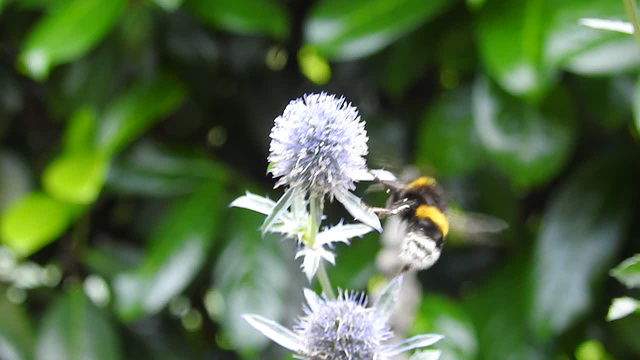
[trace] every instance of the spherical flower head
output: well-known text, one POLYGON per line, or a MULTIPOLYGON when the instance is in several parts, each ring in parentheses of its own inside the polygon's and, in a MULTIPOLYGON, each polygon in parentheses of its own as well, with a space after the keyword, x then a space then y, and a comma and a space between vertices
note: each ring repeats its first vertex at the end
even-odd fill
POLYGON ((276 187, 285 185, 316 196, 330 195, 354 189, 354 175, 367 169, 364 157, 368 151, 367 143, 368 139, 364 125, 356 108, 349 103, 342 97, 321 93, 319 94, 308 94, 289 103, 282 115, 277 117, 271 132, 270 154, 268 159, 271 164, 269 171, 274 177, 279 178, 276 187))
POLYGON ((307 360, 389 360, 402 353, 431 346, 444 338, 440 334, 425 334, 417 335, 396 344, 383 344, 393 336, 387 324, 395 303, 397 302, 402 283, 402 275, 393 279, 381 293, 373 307, 367 307, 366 301, 363 295, 340 291, 338 298, 330 301, 324 294, 322 298, 310 289, 305 289, 304 294, 308 304, 293 331, 286 328, 274 321, 255 314, 246 314, 242 316, 250 325, 275 342, 295 353, 295 358, 307 360))
POLYGON ((336 360, 340 359, 359 360, 386 359, 384 352, 385 347, 384 342, 390 339, 393 335, 386 323, 386 319, 381 316, 371 308, 366 308, 366 300, 363 295, 359 296, 355 293, 341 292, 337 300, 327 300, 327 298, 316 298, 305 310, 305 314, 299 319, 299 323, 294 330, 304 343, 305 353, 300 355, 306 360, 336 360))

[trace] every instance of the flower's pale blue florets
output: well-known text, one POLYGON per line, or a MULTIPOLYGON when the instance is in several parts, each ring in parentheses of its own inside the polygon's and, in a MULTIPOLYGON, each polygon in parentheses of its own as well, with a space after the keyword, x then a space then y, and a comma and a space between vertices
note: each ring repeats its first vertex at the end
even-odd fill
POLYGON ((318 94, 308 94, 289 103, 283 114, 275 119, 275 124, 271 132, 270 154, 268 159, 271 164, 269 171, 275 177, 279 179, 275 187, 285 185, 316 196, 332 195, 355 189, 354 181, 358 174, 366 170, 366 162, 364 158, 368 151, 367 143, 368 139, 364 125, 356 108, 349 103, 342 97, 322 93, 318 94))
POLYGON ((316 303, 305 308, 305 314, 301 317, 297 326, 294 330, 304 343, 305 352, 302 359, 309 360, 336 360, 341 359, 360 360, 383 359, 384 342, 392 338, 393 334, 387 325, 386 320, 371 308, 367 308, 364 296, 355 293, 341 292, 337 300, 330 300, 317 298, 316 303))
POLYGON ((389 360, 402 353, 431 346, 441 340, 443 336, 436 334, 421 334, 395 344, 384 344, 394 336, 387 324, 401 288, 402 276, 392 280, 382 292, 373 307, 367 307, 363 296, 348 292, 340 292, 338 299, 330 300, 325 295, 321 298, 311 290, 305 289, 304 294, 308 304, 293 331, 286 328, 274 321, 255 314, 247 314, 242 316, 253 327, 275 342, 295 353, 295 358, 307 360, 389 360))

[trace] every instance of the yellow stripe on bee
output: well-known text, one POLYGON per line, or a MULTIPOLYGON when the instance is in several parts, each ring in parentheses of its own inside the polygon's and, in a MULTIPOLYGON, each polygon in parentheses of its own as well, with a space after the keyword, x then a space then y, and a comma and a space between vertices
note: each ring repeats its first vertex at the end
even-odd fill
POLYGON ((415 216, 419 218, 428 219, 432 221, 441 230, 443 237, 446 236, 449 230, 449 224, 447 219, 445 215, 437 208, 433 206, 425 205, 420 205, 415 212, 415 216))
POLYGON ((435 179, 431 177, 424 176, 418 178, 407 185, 408 190, 409 189, 423 187, 425 186, 428 187, 433 185, 437 183, 435 179))

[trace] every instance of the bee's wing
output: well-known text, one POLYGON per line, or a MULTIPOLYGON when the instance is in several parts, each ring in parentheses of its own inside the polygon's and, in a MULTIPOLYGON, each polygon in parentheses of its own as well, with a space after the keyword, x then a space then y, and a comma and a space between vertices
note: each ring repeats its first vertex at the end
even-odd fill
POLYGON ((376 192, 385 191, 386 189, 383 185, 379 183, 375 183, 367 187, 367 188, 365 191, 365 193, 369 193, 376 192))
POLYGON ((508 228, 508 224, 503 220, 486 214, 470 212, 464 212, 455 208, 448 208, 446 214, 449 220, 451 232, 460 236, 467 243, 474 243, 492 245, 496 245, 495 237, 491 236, 508 228))
POLYGON ((396 193, 402 191, 405 187, 406 186, 404 183, 395 181, 387 181, 381 180, 380 183, 383 187, 385 190, 389 190, 392 192, 396 193))
POLYGON ((396 181, 379 180, 379 182, 371 185, 367 188, 365 192, 367 193, 381 191, 385 191, 395 193, 402 191, 406 185, 404 183, 396 181))

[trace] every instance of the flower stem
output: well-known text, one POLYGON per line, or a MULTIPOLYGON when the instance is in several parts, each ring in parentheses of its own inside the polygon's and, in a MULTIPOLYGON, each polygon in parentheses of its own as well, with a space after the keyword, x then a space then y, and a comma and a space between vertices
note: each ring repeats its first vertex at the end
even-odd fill
POLYGON ((330 282, 325 268, 324 262, 321 262, 318 269, 317 273, 317 277, 321 286, 323 292, 329 300, 335 300, 336 297, 330 282))
MULTIPOLYGON (((309 242, 306 246, 312 247, 315 242, 321 219, 321 214, 317 213, 320 208, 317 197, 311 194, 310 199, 310 223, 309 242)), ((317 273, 317 277, 321 286, 323 292, 330 300, 334 300, 336 298, 323 262, 321 259, 317 273)))
POLYGON ((316 196, 312 195, 310 198, 310 215, 309 232, 308 243, 306 244, 310 249, 315 244, 315 240, 319 229, 319 225, 317 210, 318 206, 317 205, 317 201, 318 201, 316 196))
POLYGON ((639 48, 640 48, 640 22, 636 0, 623 0, 624 6, 625 6, 625 10, 630 21, 633 25, 634 30, 634 34, 633 34, 639 48))

